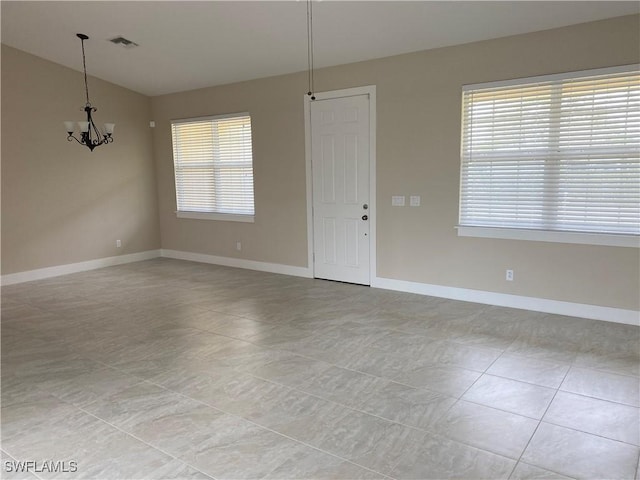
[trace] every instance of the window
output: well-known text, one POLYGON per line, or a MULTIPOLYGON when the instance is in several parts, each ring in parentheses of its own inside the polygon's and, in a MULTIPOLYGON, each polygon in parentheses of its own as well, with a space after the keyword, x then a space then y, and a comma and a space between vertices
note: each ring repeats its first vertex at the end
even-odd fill
POLYGON ((533 239, 629 246, 637 246, 640 232, 640 73, 637 66, 623 67, 467 86, 463 87, 463 103, 459 235, 533 239))
POLYGON ((253 169, 252 152, 251 120, 248 113, 172 121, 173 151, 177 208, 177 215, 184 218, 215 219, 252 222, 254 213, 253 169))

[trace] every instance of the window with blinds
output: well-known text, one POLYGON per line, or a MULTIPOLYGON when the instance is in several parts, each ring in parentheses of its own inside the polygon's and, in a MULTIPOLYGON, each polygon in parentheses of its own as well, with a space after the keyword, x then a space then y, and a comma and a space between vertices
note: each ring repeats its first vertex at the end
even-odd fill
POLYGON ((640 73, 637 66, 623 67, 467 86, 463 87, 463 104, 461 162, 460 227, 486 227, 603 234, 640 235, 640 73))
POLYGON ((177 207, 179 216, 195 218, 216 218, 215 214, 224 214, 230 216, 254 216, 253 168, 252 151, 251 120, 248 113, 172 121, 173 152, 177 207))

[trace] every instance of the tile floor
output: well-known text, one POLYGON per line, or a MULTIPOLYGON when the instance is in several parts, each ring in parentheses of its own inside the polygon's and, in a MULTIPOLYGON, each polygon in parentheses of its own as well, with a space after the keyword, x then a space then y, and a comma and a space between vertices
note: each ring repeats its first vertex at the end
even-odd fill
POLYGON ((640 328, 630 326, 472 304, 335 283, 164 259, 154 260, 6 287, 2 292, 2 478, 196 479, 298 479, 557 478, 638 479, 640 434, 639 409, 640 328), (37 473, 12 473, 17 461, 36 461, 37 473), (58 472, 47 472, 45 461, 58 462, 58 472), (71 462, 77 462, 77 472, 70 471, 71 462))

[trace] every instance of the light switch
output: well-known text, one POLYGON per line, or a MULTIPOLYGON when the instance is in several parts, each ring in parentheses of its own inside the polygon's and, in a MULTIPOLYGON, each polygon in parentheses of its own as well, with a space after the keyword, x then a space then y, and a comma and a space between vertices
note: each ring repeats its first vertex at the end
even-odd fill
POLYGON ((405 197, 403 196, 392 196, 392 206, 405 206, 405 197))
POLYGON ((421 202, 421 197, 412 195, 411 197, 410 195, 410 206, 415 207, 416 207, 420 206, 421 202))

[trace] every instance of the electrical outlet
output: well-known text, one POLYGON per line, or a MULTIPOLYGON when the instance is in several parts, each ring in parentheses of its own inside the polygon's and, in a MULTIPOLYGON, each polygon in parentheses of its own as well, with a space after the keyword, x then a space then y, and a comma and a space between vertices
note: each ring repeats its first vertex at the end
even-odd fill
POLYGON ((121 248, 122 244, 121 240, 119 239, 117 239, 116 242, 116 246, 117 248, 121 248))
POLYGON ((514 279, 514 271, 509 269, 507 270, 506 271, 506 281, 513 281, 514 279))
POLYGON ((242 250, 242 246, 240 241, 236 242, 236 249, 237 251, 241 251, 242 250))

